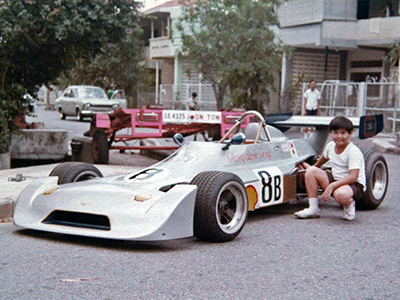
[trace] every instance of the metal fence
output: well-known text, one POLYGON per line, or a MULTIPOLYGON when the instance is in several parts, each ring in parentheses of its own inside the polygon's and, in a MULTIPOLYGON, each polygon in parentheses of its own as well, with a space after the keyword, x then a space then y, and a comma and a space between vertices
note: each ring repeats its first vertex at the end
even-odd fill
MULTIPOLYGON (((332 116, 342 115, 345 116, 362 116, 368 114, 383 114, 384 118, 384 133, 391 135, 395 135, 400 122, 399 110, 399 92, 400 84, 393 82, 348 82, 336 80, 328 80, 321 84, 317 84, 317 89, 321 92, 320 109, 321 115, 332 116)), ((308 87, 308 83, 303 83, 302 104, 302 111, 304 115, 304 93, 308 87)))
POLYGON ((365 106, 360 110, 366 114, 383 114, 384 118, 384 133, 395 135, 399 126, 398 122, 400 122, 399 109, 399 90, 400 86, 398 83, 388 82, 369 82, 365 84, 364 93, 365 91, 365 106))

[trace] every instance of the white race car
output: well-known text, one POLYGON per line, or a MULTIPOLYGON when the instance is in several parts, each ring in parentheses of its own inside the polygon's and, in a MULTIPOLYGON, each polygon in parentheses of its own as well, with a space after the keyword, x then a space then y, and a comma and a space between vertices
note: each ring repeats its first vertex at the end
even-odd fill
MULTIPOLYGON (((277 126, 315 126, 316 130, 310 139, 289 139, 277 128, 267 124, 259 112, 249 111, 244 114, 219 142, 184 141, 178 133, 174 138, 181 148, 166 159, 139 172, 104 178, 96 167, 87 163, 69 162, 58 165, 47 177, 27 187, 21 194, 15 206, 14 222, 18 227, 67 234, 104 238, 148 241, 183 238, 193 236, 204 241, 221 242, 233 240, 240 232, 245 224, 248 211, 288 202, 303 192, 298 182, 299 172, 295 165, 305 161, 312 163, 322 152, 329 134, 328 125, 332 117, 292 117, 274 122, 277 126), (242 130, 240 125, 249 115, 257 119, 242 130)), ((372 149, 364 151, 366 164, 367 186, 366 196, 356 204, 368 209, 376 209, 384 199, 388 184, 388 168, 384 157, 372 149)), ((375 135, 380 120, 374 116, 361 119, 351 118, 355 127, 360 127, 360 136, 367 137, 375 135)), ((271 122, 275 117, 268 117, 271 122)))

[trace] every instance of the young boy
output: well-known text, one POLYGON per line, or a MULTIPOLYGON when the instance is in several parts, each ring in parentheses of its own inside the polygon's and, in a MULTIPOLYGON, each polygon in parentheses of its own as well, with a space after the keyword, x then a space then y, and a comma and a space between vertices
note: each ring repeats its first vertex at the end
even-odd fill
POLYGON ((321 186, 324 191, 322 195, 322 200, 327 203, 332 195, 336 202, 342 206, 344 210, 344 214, 343 219, 350 221, 355 218, 355 201, 361 197, 366 189, 365 168, 363 155, 359 148, 349 141, 353 131, 353 124, 349 119, 340 116, 335 118, 330 122, 329 129, 333 141, 328 144, 323 154, 313 166, 306 166, 305 180, 307 193, 309 198, 309 207, 294 214, 297 217, 302 219, 311 218, 317 218, 321 215, 318 205, 318 186, 321 186), (331 161, 332 173, 323 171, 320 167, 328 161, 331 161))

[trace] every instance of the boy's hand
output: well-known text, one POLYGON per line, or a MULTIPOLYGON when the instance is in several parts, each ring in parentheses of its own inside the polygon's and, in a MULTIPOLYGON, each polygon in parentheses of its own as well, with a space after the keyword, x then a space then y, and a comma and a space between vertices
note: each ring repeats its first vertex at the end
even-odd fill
POLYGON ((296 165, 296 166, 300 172, 297 176, 297 180, 300 188, 305 190, 306 189, 305 182, 305 175, 304 170, 305 170, 310 166, 309 164, 305 162, 302 162, 296 165))
POLYGON ((322 195, 322 197, 321 197, 324 202, 328 202, 329 201, 332 194, 334 190, 334 188, 330 183, 324 191, 322 195))
POLYGON ((309 167, 311 166, 306 162, 302 162, 296 165, 296 167, 300 170, 305 170, 309 167))

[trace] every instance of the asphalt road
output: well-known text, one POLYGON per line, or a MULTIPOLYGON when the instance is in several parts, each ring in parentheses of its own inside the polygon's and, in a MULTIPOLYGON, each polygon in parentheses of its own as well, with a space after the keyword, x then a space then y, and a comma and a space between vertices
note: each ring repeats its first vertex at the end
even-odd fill
POLYGON ((382 205, 375 211, 358 211, 355 222, 346 222, 341 219, 342 210, 335 203, 321 204, 322 214, 321 219, 307 220, 293 219, 293 212, 305 207, 305 201, 274 207, 251 213, 244 229, 237 239, 230 243, 214 244, 201 242, 191 238, 173 241, 143 243, 86 238, 45 233, 19 229, 10 223, 0 224, 0 299, 171 299, 363 299, 400 299, 399 217, 400 213, 400 187, 397 180, 400 174, 400 161, 398 156, 386 155, 390 170, 390 184, 387 196, 382 205))
POLYGON ((26 118, 27 123, 36 122, 41 122, 45 124, 45 128, 52 129, 60 129, 68 131, 68 135, 70 140, 75 137, 83 136, 83 133, 90 129, 90 118, 86 118, 83 122, 79 122, 75 117, 68 117, 64 120, 60 119, 58 112, 54 111, 45 110, 45 107, 42 105, 36 107, 35 111, 32 116, 26 118))

